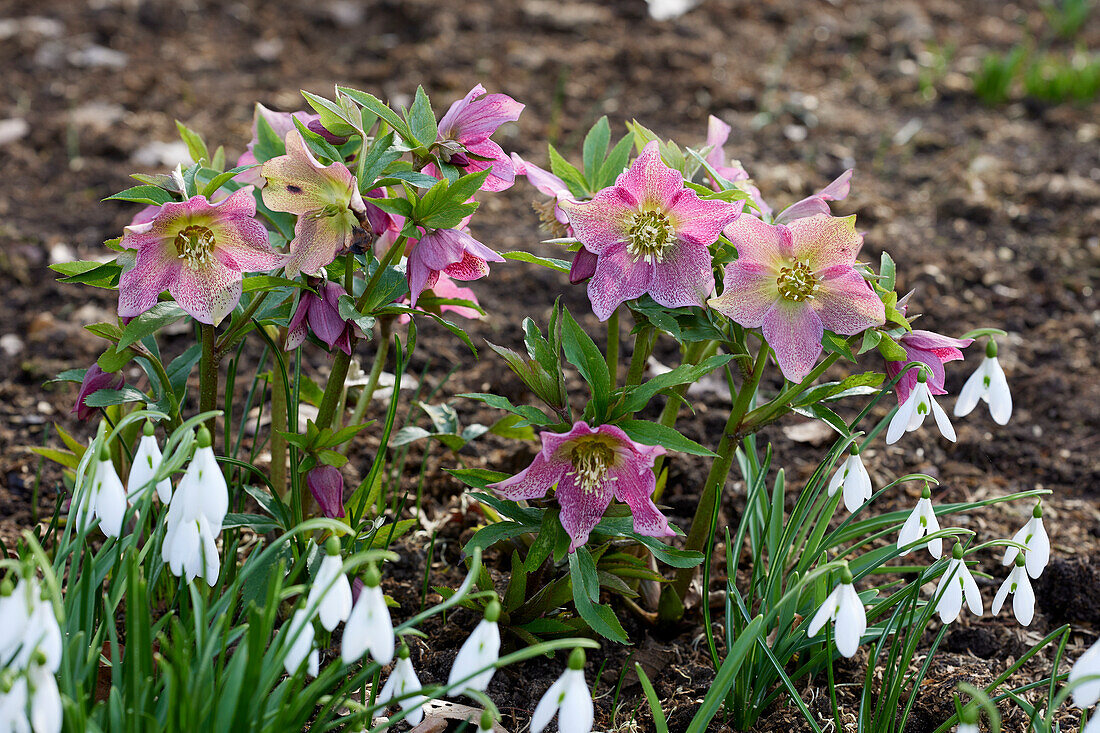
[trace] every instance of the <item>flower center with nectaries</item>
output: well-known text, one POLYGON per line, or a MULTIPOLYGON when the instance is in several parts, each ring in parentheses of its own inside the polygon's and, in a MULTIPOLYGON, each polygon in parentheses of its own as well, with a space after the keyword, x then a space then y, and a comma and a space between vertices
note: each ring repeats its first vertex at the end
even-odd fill
POLYGON ((665 249, 674 237, 673 227, 665 213, 653 209, 632 215, 627 231, 627 250, 636 262, 643 260, 651 264, 662 262, 665 249))
POLYGON ((581 489, 587 493, 595 493, 609 480, 606 475, 615 458, 615 450, 603 441, 598 439, 581 440, 571 451, 570 458, 573 470, 568 473, 576 476, 581 489))
POLYGON ((778 291, 781 297, 787 300, 798 302, 813 298, 819 287, 817 278, 806 263, 796 261, 791 266, 782 268, 777 278, 778 291))
POLYGON ((203 226, 192 225, 185 228, 176 235, 174 243, 179 258, 184 260, 191 269, 197 270, 207 266, 213 262, 213 252, 216 242, 213 232, 209 229, 203 226))

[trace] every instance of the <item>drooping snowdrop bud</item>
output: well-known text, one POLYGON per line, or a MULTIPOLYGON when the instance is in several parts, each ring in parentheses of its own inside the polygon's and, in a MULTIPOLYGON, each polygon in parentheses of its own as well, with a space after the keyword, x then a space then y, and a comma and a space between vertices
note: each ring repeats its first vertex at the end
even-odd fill
MULTIPOLYGON (((1012 541, 1026 546, 1028 550, 1024 551, 1025 567, 1031 578, 1038 578, 1049 561, 1050 551, 1049 539, 1043 524, 1041 503, 1037 503, 1034 509, 1032 518, 1013 536, 1012 541)), ((1007 566, 1013 563, 1021 551, 1018 547, 1010 546, 1006 548, 1002 564, 1007 566)))
POLYGON ((9 659, 16 649, 22 642, 30 614, 30 607, 28 606, 26 588, 14 585, 9 579, 5 579, 0 586, 0 662, 4 662, 9 659))
POLYGON ((834 620, 834 634, 837 650, 844 656, 850 658, 857 652, 860 639, 866 630, 867 624, 864 606, 854 587, 851 573, 846 566, 841 573, 841 582, 829 595, 811 620, 806 635, 812 638, 821 630, 827 621, 834 620))
POLYGON ((37 658, 31 665, 28 671, 28 678, 30 689, 29 705, 31 725, 34 733, 60 733, 63 719, 63 708, 59 690, 54 674, 46 665, 45 655, 38 653, 37 658))
POLYGON ((850 454, 839 467, 829 483, 827 490, 829 496, 834 496, 839 488, 843 487, 843 498, 846 509, 850 512, 854 512, 872 497, 872 486, 870 478, 861 458, 858 447, 854 442, 850 449, 850 454))
POLYGON ((960 722, 956 729, 956 733, 979 733, 980 730, 978 725, 979 717, 978 710, 972 704, 964 708, 960 714, 960 722))
POLYGON ((557 713, 559 733, 591 733, 594 720, 594 708, 592 698, 584 676, 585 655, 583 649, 577 648, 570 655, 567 668, 543 695, 536 707, 533 714, 530 727, 531 733, 540 733, 557 713))
POLYGON ((28 733, 31 729, 26 714, 28 699, 28 688, 26 676, 19 676, 12 679, 5 679, 6 675, 0 677, 0 730, 21 733, 28 733))
POLYGON ((311 676, 316 677, 319 670, 319 655, 317 650, 313 647, 315 632, 310 615, 306 608, 298 608, 294 613, 289 623, 289 630, 286 638, 287 650, 284 659, 284 667, 288 675, 294 675, 305 662, 307 665, 307 673, 311 676))
POLYGON ((1095 704, 1100 698, 1100 638, 1078 658, 1069 672, 1068 683, 1072 688, 1073 704, 1082 709, 1088 708, 1095 704))
POLYGON ((978 586, 964 560, 961 545, 957 543, 952 550, 952 557, 937 587, 936 593, 938 597, 935 610, 939 613, 942 623, 951 623, 959 617, 964 599, 972 613, 980 617, 984 611, 982 599, 978 586))
POLYGON ((35 577, 24 580, 17 592, 25 593, 25 602, 29 611, 26 625, 24 627, 21 641, 22 645, 14 661, 18 667, 28 667, 34 659, 41 654, 41 662, 51 673, 55 673, 60 667, 63 648, 63 637, 51 602, 43 597, 42 589, 35 577))
POLYGON ((954 409, 955 416, 962 417, 970 414, 980 401, 984 401, 989 405, 990 413, 995 422, 1001 425, 1008 424, 1012 411, 1012 398, 1003 369, 1000 365, 997 356, 997 344, 991 339, 987 344, 986 356, 978 368, 965 383, 960 393, 954 409))
MULTIPOLYGON (((154 427, 152 421, 146 421, 143 430, 143 435, 134 456, 128 479, 128 496, 133 500, 145 494, 160 467, 162 459, 162 454, 154 434, 154 427)), ((168 504, 171 498, 172 488, 170 480, 166 478, 155 484, 157 494, 162 503, 168 504)))
POLYGON ((407 714, 405 720, 413 726, 419 725, 424 716, 423 706, 429 700, 425 696, 416 694, 423 688, 409 658, 410 654, 408 647, 403 645, 398 653, 397 661, 390 675, 380 692, 376 702, 381 705, 385 705, 392 701, 396 701, 407 714))
POLYGON ((1002 584, 993 600, 992 613, 998 615, 1009 594, 1013 594, 1013 612, 1017 620, 1024 626, 1029 626, 1034 617, 1035 597, 1025 566, 1024 556, 1017 555, 1014 568, 1002 584))
POLYGON ((494 719, 490 711, 486 709, 482 713, 479 722, 477 733, 493 733, 494 729, 494 719))
POLYGON ((212 438, 208 429, 204 426, 197 432, 197 449, 176 490, 177 495, 183 494, 187 501, 183 503, 190 508, 197 508, 205 515, 215 534, 220 534, 225 516, 228 510, 228 488, 212 447, 212 438))
POLYGON ((451 690, 450 697, 456 697, 468 690, 476 690, 484 692, 496 671, 495 664, 499 659, 501 639, 497 621, 501 612, 501 605, 495 599, 488 604, 482 620, 461 647, 452 666, 448 681, 448 686, 454 686, 469 677, 463 688, 451 690))
POLYGON ((898 441, 904 433, 917 430, 923 423, 927 415, 931 412, 942 435, 953 443, 956 439, 956 434, 945 412, 936 402, 928 387, 924 366, 920 368, 917 383, 906 400, 899 407, 888 427, 886 441, 888 445, 898 441))
POLYGON ((325 546, 325 553, 308 595, 306 603, 307 608, 315 608, 322 625, 326 630, 331 631, 341 622, 347 620, 352 608, 352 595, 350 582, 342 570, 343 562, 340 553, 340 543, 336 537, 330 537, 325 546))
POLYGON ((345 664, 350 664, 361 658, 367 649, 378 664, 387 665, 393 660, 395 645, 395 636, 391 618, 380 585, 380 574, 372 563, 366 572, 363 587, 347 619, 342 639, 341 650, 342 659, 345 664))
MULTIPOLYGON (((940 527, 930 500, 930 489, 926 484, 918 503, 901 528, 897 544, 901 557, 906 555, 913 549, 905 547, 925 536, 939 531, 940 527)), ((939 559, 942 554, 942 538, 935 538, 926 542, 925 546, 933 558, 939 559)))
POLYGON ((92 514, 100 520, 99 528, 106 537, 116 537, 120 535, 127 502, 125 491, 105 446, 102 446, 96 459, 94 468, 90 475, 91 490, 76 498, 77 507, 76 524, 82 529, 88 524, 92 514))
POLYGON ((212 439, 208 430, 203 426, 198 432, 196 451, 171 500, 166 521, 167 527, 162 548, 162 560, 169 565, 172 573, 178 576, 185 574, 189 583, 197 576, 203 577, 212 588, 220 573, 220 558, 217 551, 216 538, 220 533, 228 507, 228 490, 212 448, 212 439))

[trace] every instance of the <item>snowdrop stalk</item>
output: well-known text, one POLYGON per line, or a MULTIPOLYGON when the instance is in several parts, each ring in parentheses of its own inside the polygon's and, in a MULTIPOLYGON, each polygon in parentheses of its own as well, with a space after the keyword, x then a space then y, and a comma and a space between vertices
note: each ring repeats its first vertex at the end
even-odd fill
POLYGON ((371 655, 379 664, 386 665, 393 661, 395 640, 393 624, 380 585, 380 574, 372 563, 364 576, 364 586, 347 619, 342 639, 341 658, 346 665, 359 660, 368 649, 371 655))
POLYGON ((351 585, 343 571, 343 563, 340 553, 340 541, 335 537, 330 537, 325 545, 325 553, 306 600, 306 608, 315 609, 325 630, 332 631, 341 622, 347 620, 352 610, 352 598, 351 585))
POLYGON ((844 656, 850 658, 857 652, 860 639, 865 632, 867 627, 865 610, 862 602, 854 588, 852 575, 848 568, 844 567, 841 572, 841 582, 828 596, 811 620, 806 635, 812 638, 818 634, 828 620, 834 621, 834 633, 837 650, 844 656))
POLYGON ((1017 620, 1024 626, 1029 626, 1034 617, 1035 597, 1025 566, 1025 558, 1018 553, 1015 560, 1015 566, 1009 575, 1002 584, 993 600, 992 613, 997 616, 1010 593, 1013 597, 1013 612, 1017 620))
POLYGON ((594 708, 590 692, 584 676, 585 652, 578 647, 570 655, 567 668, 543 695, 536 707, 531 720, 531 733, 541 733, 557 713, 559 733, 591 733, 594 720, 594 708))
POLYGON ((896 443, 905 433, 917 430, 923 423, 929 412, 934 416, 936 424, 943 436, 952 442, 956 441, 956 434, 945 411, 936 402, 928 386, 924 367, 919 367, 918 382, 908 397, 899 407, 887 429, 886 444, 896 443))
POLYGON ((952 556, 936 590, 937 599, 935 610, 939 613, 942 623, 951 623, 957 619, 961 611, 964 599, 972 614, 980 617, 984 611, 980 590, 964 560, 961 545, 957 543, 952 550, 952 556))
MULTIPOLYGON (((162 454, 154 434, 154 424, 147 420, 143 427, 143 435, 134 456, 128 479, 127 489, 129 498, 134 500, 148 491, 150 483, 154 478, 161 465, 162 459, 162 454)), ((172 489, 171 480, 165 478, 155 484, 156 492, 162 503, 167 504, 171 501, 172 489)))
MULTIPOLYGON (((913 549, 906 547, 927 535, 937 532, 940 528, 934 509, 930 500, 930 490, 926 483, 916 506, 900 530, 897 544, 901 557, 906 555, 913 549)), ((939 559, 942 554, 942 538, 937 538, 926 541, 925 546, 934 559, 939 559)))
MULTIPOLYGON (((1049 539, 1043 524, 1041 503, 1037 503, 1033 511, 1032 518, 1013 536, 1012 541, 1026 546, 1027 550, 1023 554, 1027 571, 1031 578, 1038 578, 1049 561, 1050 551, 1049 539)), ((1017 546, 1007 546, 1002 563, 1006 567, 1015 562, 1021 551, 1017 546)))
POLYGON ((482 620, 461 647, 452 666, 448 681, 448 687, 453 686, 469 678, 463 688, 452 691, 449 696, 456 697, 468 690, 485 691, 497 668, 493 666, 499 659, 501 639, 497 621, 501 612, 501 605, 495 599, 488 604, 482 620))
POLYGON ((853 512, 860 508, 865 502, 871 498, 873 491, 870 477, 861 459, 858 446, 854 442, 850 449, 850 454, 840 466, 832 478, 827 489, 829 497, 835 495, 838 489, 843 489, 843 498, 845 507, 849 512, 853 512))
POLYGON ((422 722, 424 716, 423 707, 428 700, 425 696, 418 694, 422 686, 410 660, 410 653, 408 647, 403 645, 398 653, 398 658, 394 668, 379 694, 376 702, 380 705, 386 705, 395 700, 406 713, 406 719, 411 725, 415 726, 422 722))
POLYGON ((1007 424, 1011 416, 1013 406, 1011 395, 1004 372, 997 358, 998 348, 994 340, 990 340, 987 345, 985 357, 980 365, 963 386, 954 409, 955 416, 962 417, 970 414, 980 401, 984 401, 989 405, 990 413, 995 422, 1001 425, 1007 424))

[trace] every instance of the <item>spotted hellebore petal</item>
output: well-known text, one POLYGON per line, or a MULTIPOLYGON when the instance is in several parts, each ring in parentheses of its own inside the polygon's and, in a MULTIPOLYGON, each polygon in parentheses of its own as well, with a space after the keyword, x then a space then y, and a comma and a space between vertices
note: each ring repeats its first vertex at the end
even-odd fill
POLYGON ((839 489, 843 488, 843 499, 846 509, 850 512, 854 512, 872 497, 873 491, 870 477, 863 463, 859 453, 853 453, 841 463, 827 487, 828 495, 833 496, 839 489))
POLYGON ((357 213, 365 216, 366 208, 354 177, 341 161, 323 165, 314 157, 297 130, 291 130, 285 137, 287 154, 267 161, 262 168, 262 175, 268 182, 261 192, 265 204, 272 210, 298 215, 286 265, 287 274, 294 277, 301 273, 316 274, 333 261, 338 253, 350 246, 358 220, 357 213))
POLYGON ((155 305, 159 294, 167 289, 179 306, 200 322, 216 325, 235 308, 241 296, 244 272, 265 272, 282 266, 287 258, 270 248, 266 229, 255 217, 256 207, 251 187, 245 186, 215 205, 204 197, 196 196, 184 203, 166 202, 151 222, 125 228, 121 246, 136 250, 135 265, 121 275, 119 286, 119 315, 125 318, 139 315, 155 305))
POLYGON ((853 586, 849 575, 847 582, 843 581, 832 591, 812 618, 807 629, 807 636, 812 638, 817 635, 828 621, 834 621, 834 638, 837 649, 842 655, 849 658, 853 656, 858 649, 860 639, 866 630, 867 624, 864 606, 853 586))
POLYGON ((557 483, 556 498, 561 508, 560 521, 571 539, 569 552, 586 543, 590 533, 602 517, 613 498, 628 504, 633 516, 635 533, 657 537, 674 535, 666 518, 657 508, 652 499, 656 479, 652 470, 656 457, 665 453, 663 447, 644 445, 631 440, 621 428, 605 424, 592 429, 585 421, 577 421, 568 433, 541 432, 542 447, 530 466, 511 478, 489 485, 502 496, 514 500, 542 497, 557 483))
MULTIPOLYGON (((934 395, 948 394, 945 388, 946 373, 944 365, 951 361, 965 358, 961 350, 973 343, 973 339, 955 339, 924 330, 916 330, 902 335, 898 340, 908 357, 906 362, 886 362, 887 379, 894 379, 909 363, 921 363, 927 367, 927 378, 930 392, 934 395)), ((918 369, 910 369, 903 374, 896 384, 895 389, 899 403, 903 403, 915 387, 918 379, 918 369)))
POLYGON ((723 295, 708 301, 709 305, 746 328, 761 328, 785 377, 792 382, 800 382, 810 373, 822 351, 821 339, 825 329, 848 337, 885 322, 885 306, 854 266, 863 239, 855 230, 855 216, 841 218, 819 215, 793 221, 786 225, 771 225, 753 217, 742 217, 725 228, 724 233, 737 248, 739 259, 726 266, 723 295))
POLYGON ((503 262, 504 258, 463 231, 454 229, 441 229, 428 231, 418 241, 414 242, 408 255, 407 274, 410 293, 410 303, 413 307, 424 290, 431 288, 438 282, 440 273, 446 274, 451 278, 464 281, 479 279, 489 273, 488 262, 503 262))
POLYGON ((588 291, 594 312, 600 320, 607 320, 618 305, 647 293, 658 303, 667 307, 702 305, 714 286, 709 248, 718 238, 723 228, 739 216, 743 204, 700 199, 694 191, 685 187, 682 175, 662 162, 656 141, 648 144, 626 172, 621 174, 614 185, 599 192, 588 202, 561 201, 559 205, 566 214, 576 237, 597 259, 588 291))
MULTIPOLYGON (((311 129, 314 123, 319 123, 319 115, 298 111, 289 113, 272 110, 257 102, 254 111, 251 140, 247 145, 246 150, 237 160, 237 167, 259 163, 255 155, 255 148, 259 144, 260 126, 260 118, 264 120, 278 139, 283 140, 288 132, 297 129, 294 122, 295 118, 311 129)), ((234 180, 261 188, 265 182, 260 173, 260 169, 256 167, 238 174, 234 180)), ((321 134, 321 130, 314 130, 321 134)))
POLYGON ((829 201, 837 201, 845 199, 850 191, 850 180, 853 173, 853 169, 848 169, 820 191, 791 205, 775 216, 774 223, 780 224, 792 222, 797 219, 810 217, 820 214, 830 214, 831 210, 828 204, 829 201))

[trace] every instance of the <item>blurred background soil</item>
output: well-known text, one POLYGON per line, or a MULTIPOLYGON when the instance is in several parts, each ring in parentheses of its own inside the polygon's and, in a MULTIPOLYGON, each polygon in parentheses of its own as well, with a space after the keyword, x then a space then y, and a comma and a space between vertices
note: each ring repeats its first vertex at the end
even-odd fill
MULTIPOLYGON (((770 202, 785 206, 855 166, 852 195, 834 210, 855 214, 866 237, 863 259, 875 262, 884 248, 898 261, 899 291, 915 290, 909 312, 924 312, 919 326, 956 336, 981 325, 1004 328, 1000 352, 1017 402, 1011 425, 999 429, 982 409, 958 424, 959 441, 949 445, 926 430, 899 445, 867 451, 876 486, 901 473, 925 472, 941 479, 935 500, 953 502, 1036 488, 1051 489, 1044 516, 1053 545, 1052 564, 1038 583, 1039 611, 1030 629, 1002 617, 965 617, 950 630, 917 705, 911 732, 931 731, 951 711, 950 694, 958 680, 986 683, 1046 633, 1067 621, 1076 625, 1068 654, 1074 658, 1100 631, 1100 524, 1096 501, 1100 471, 1097 277, 1100 264, 1100 106, 1013 101, 990 108, 976 98, 970 76, 987 53, 1044 37, 1046 17, 1039 2, 991 3, 984 0, 703 2, 683 16, 660 23, 648 17, 643 0, 350 1, 4 0, 0 5, 0 453, 0 537, 7 541, 55 506, 61 475, 27 449, 56 439, 53 421, 84 438, 91 431, 68 414, 76 388, 43 383, 63 369, 88 366, 103 346, 83 325, 114 318, 114 300, 104 291, 56 284, 49 263, 107 256, 101 242, 119 234, 137 207, 99 201, 129 184, 128 173, 163 171, 182 157, 173 120, 180 119, 235 156, 245 148, 255 101, 286 111, 304 108, 298 89, 331 96, 334 81, 367 90, 400 105, 423 83, 440 113, 478 81, 528 105, 521 119, 496 136, 505 149, 545 165, 545 139, 573 157, 588 126, 606 113, 618 135, 631 117, 681 144, 702 144, 710 113, 734 126, 727 151, 745 164, 770 202)), ((629 621, 634 646, 608 649, 590 661, 602 730, 652 730, 633 675, 614 691, 630 657, 644 663, 665 702, 673 730, 682 730, 713 677, 699 626, 657 631, 629 621)), ((469 327, 474 340, 519 346, 523 316, 544 324, 556 295, 578 314, 588 311, 584 292, 553 271, 507 262, 473 286, 490 317, 469 327)), ((432 582, 453 583, 450 567, 473 524, 456 482, 437 469, 430 473, 423 531, 414 536, 388 590, 415 611, 430 527, 439 532, 432 582)), ((429 383, 460 363, 439 397, 494 388, 517 402, 531 397, 486 349, 477 362, 453 337, 430 324, 423 326, 416 371, 428 364, 429 383)), ((510 191, 487 198, 473 225, 475 236, 499 250, 523 249, 553 256, 528 204, 538 195, 520 178, 510 191)), ((501 672, 489 689, 514 731, 556 673, 560 660, 501 672)), ((825 449, 825 436, 795 419, 765 432, 794 486, 805 481, 825 449)), ((474 617, 460 612, 417 653, 423 678, 440 680, 474 617)), ((705 464, 677 457, 665 499, 675 523, 685 526, 693 510, 705 464)), ((464 450, 465 463, 509 471, 526 465, 533 448, 492 439, 464 450)), ((983 539, 1012 536, 1032 507, 1002 505, 962 520, 983 539)), ((718 442, 724 397, 703 391, 684 432, 708 445, 718 442)), ((863 669, 860 657, 840 667, 842 704, 856 700, 863 669)), ((763 718, 757 731, 802 730, 796 714, 782 708, 763 718)), ((1093 15, 1064 47, 1100 48, 1100 19, 1093 15)), ((947 388, 955 394, 981 357, 973 348, 965 364, 949 366, 947 388)), ((802 682, 803 696, 824 723, 829 705, 816 682, 802 682)), ((490 423, 499 415, 456 399, 463 421, 490 423)), ((1050 653, 1044 653, 1017 677, 1024 682, 1050 673, 1050 653)), ((744 486, 731 480, 722 516, 735 519, 744 486)), ((1003 572, 991 555, 982 589, 988 604, 1003 572)), ((888 499, 882 508, 912 506, 917 489, 888 499)), ((1009 712, 1005 730, 1024 730, 1018 712, 1009 712)), ((453 466, 453 457, 437 453, 429 468, 453 466)), ((373 452, 369 435, 356 447, 365 462, 373 452)), ((323 355, 312 353, 318 375, 327 369, 323 355)), ((675 358, 667 344, 656 355, 667 363, 675 358)), ((726 582, 716 571, 712 590, 726 582)))

